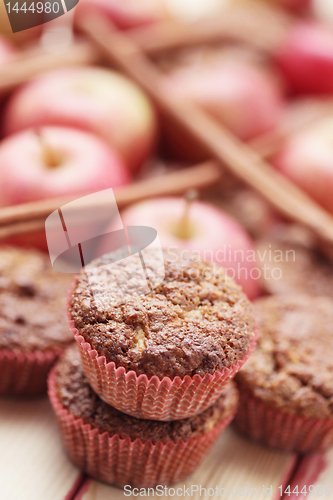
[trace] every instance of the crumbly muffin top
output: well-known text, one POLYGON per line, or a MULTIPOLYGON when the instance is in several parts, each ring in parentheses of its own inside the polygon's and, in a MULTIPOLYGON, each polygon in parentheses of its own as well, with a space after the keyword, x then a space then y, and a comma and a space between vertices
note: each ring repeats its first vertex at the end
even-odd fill
POLYGON ((299 295, 282 297, 278 296, 259 299, 255 304, 255 311, 258 322, 258 342, 253 354, 237 375, 236 380, 239 385, 253 396, 268 405, 281 411, 299 415, 306 418, 333 418, 333 300, 326 297, 312 297, 299 295))
POLYGON ((267 269, 262 274, 262 288, 268 293, 274 295, 296 295, 300 293, 315 297, 319 295, 333 297, 333 270, 332 265, 328 263, 324 256, 316 252, 310 247, 294 242, 289 242, 277 239, 259 241, 257 245, 257 250, 259 257, 258 262, 267 269))
POLYGON ((78 349, 76 345, 67 349, 60 359, 56 369, 56 381, 57 395, 61 403, 71 414, 98 429, 100 433, 108 432, 110 436, 117 434, 123 439, 129 436, 131 440, 140 439, 144 442, 150 440, 154 443, 158 441, 165 442, 171 440, 175 442, 192 438, 208 433, 217 424, 234 413, 238 403, 238 393, 234 383, 227 384, 221 396, 216 403, 199 415, 194 417, 170 422, 164 422, 138 419, 122 413, 104 402, 97 396, 91 388, 84 374, 78 349))
POLYGON ((79 332, 99 354, 106 357, 107 362, 114 361, 116 365, 150 377, 156 374, 159 378, 211 373, 232 365, 248 353, 254 334, 254 321, 252 305, 235 282, 226 276, 224 270, 200 260, 194 255, 164 252, 164 279, 158 284, 156 271, 159 267, 158 252, 151 250, 145 252, 144 258, 146 267, 145 272, 154 288, 144 290, 147 282, 142 270, 140 259, 137 254, 108 266, 112 254, 106 255, 78 277, 71 296, 70 307, 71 318, 79 332), (135 290, 126 296, 124 302, 118 300, 124 286, 129 290, 135 290))
POLYGON ((69 328, 65 310, 66 300, 66 293, 70 284, 70 277, 59 273, 53 270, 48 257, 40 252, 33 250, 20 249, 12 247, 1 247, 0 252, 0 348, 6 348, 12 350, 44 350, 62 348, 73 341, 73 336, 69 328))

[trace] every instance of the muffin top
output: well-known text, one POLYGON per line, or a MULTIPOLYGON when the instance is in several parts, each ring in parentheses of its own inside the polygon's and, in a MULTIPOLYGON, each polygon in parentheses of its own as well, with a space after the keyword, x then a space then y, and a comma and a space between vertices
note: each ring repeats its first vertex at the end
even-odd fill
POLYGON ((14 350, 44 350, 62 348, 74 339, 69 327, 65 311, 66 293, 70 284, 70 276, 58 273, 52 269, 48 256, 34 250, 19 249, 12 247, 1 247, 0 253, 0 348, 14 350))
POLYGON ((175 442, 192 438, 208 433, 217 424, 234 413, 238 403, 238 393, 234 383, 227 384, 221 396, 214 405, 199 415, 190 418, 169 422, 163 422, 138 419, 122 413, 104 402, 97 396, 91 388, 83 372, 80 355, 77 346, 75 345, 68 348, 61 357, 56 369, 56 389, 59 400, 69 413, 98 429, 100 433, 108 432, 110 436, 117 434, 123 439, 129 436, 132 441, 140 439, 144 442, 150 440, 154 443, 158 441, 165 442, 171 440, 175 442))
POLYGON ((267 269, 262 274, 262 288, 268 293, 274 295, 289 295, 306 294, 315 297, 319 295, 333 297, 333 269, 331 264, 320 254, 304 243, 293 241, 285 241, 279 238, 272 238, 274 239, 260 241, 257 245, 258 262, 267 269))
POLYGON ((70 302, 70 314, 76 328, 98 354, 106 357, 107 362, 113 361, 116 365, 150 377, 155 375, 160 378, 212 373, 225 367, 229 367, 246 355, 254 335, 254 321, 252 305, 240 288, 216 265, 200 261, 198 257, 187 252, 184 257, 179 253, 164 251, 164 277, 158 283, 156 271, 159 267, 157 250, 145 250, 144 260, 146 268, 143 274, 140 259, 137 254, 112 264, 113 254, 109 254, 94 262, 90 269, 78 277, 73 289, 70 302), (120 292, 124 287, 134 293, 128 293, 123 303, 118 300, 120 292), (155 284, 144 291, 147 282, 155 284))
POLYGON ((258 343, 248 362, 244 365, 237 375, 236 380, 240 387, 269 406, 287 413, 296 414, 306 418, 333 418, 333 300, 327 297, 312 297, 299 295, 283 297, 278 296, 259 299, 255 304, 255 311, 258 322, 258 343))

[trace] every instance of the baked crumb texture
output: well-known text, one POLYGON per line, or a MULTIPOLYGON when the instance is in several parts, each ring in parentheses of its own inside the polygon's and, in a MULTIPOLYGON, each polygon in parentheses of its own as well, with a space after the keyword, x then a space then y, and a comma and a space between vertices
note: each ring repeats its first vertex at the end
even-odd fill
POLYGON ((254 321, 252 305, 240 288, 219 269, 215 266, 201 261, 195 256, 164 252, 165 278, 157 285, 156 269, 161 269, 157 250, 145 251, 144 259, 146 268, 143 275, 140 260, 136 255, 112 264, 112 255, 107 255, 93 263, 88 270, 77 278, 70 300, 69 309, 72 320, 77 330, 98 354, 105 357, 107 362, 113 361, 117 367, 121 366, 138 374, 145 374, 149 377, 156 375, 161 379, 166 376, 171 378, 206 374, 230 367, 247 354, 254 335, 254 321), (124 300, 118 300, 123 289, 129 290, 124 300), (149 288, 145 279, 146 275, 154 286, 149 288))
POLYGON ((74 339, 69 327, 65 310, 66 296, 70 283, 70 276, 59 273, 53 270, 48 257, 38 251, 21 249, 3 246, 0 250, 0 349, 5 349, 17 351, 33 351, 38 350, 42 351, 65 348, 74 339))
POLYGON ((238 394, 235 384, 232 382, 225 386, 221 395, 217 402, 201 414, 191 418, 168 422, 162 422, 138 419, 122 413, 102 401, 92 390, 83 372, 80 356, 77 346, 72 346, 62 356, 56 368, 56 379, 57 395, 62 405, 66 408, 68 412, 77 418, 81 418, 85 424, 89 424, 101 433, 107 432, 111 438, 116 433, 122 440, 128 437, 133 441, 139 439, 143 442, 150 441, 155 443, 160 441, 164 443, 171 441, 175 442, 188 440, 208 433, 223 420, 232 416, 236 409, 238 401, 238 394))
POLYGON ((259 299, 255 304, 255 311, 258 322, 258 340, 256 348, 248 361, 241 369, 235 379, 241 389, 267 406, 278 410, 306 418, 327 419, 333 419, 333 300, 327 297, 313 297, 297 295, 284 297, 280 296, 259 299))

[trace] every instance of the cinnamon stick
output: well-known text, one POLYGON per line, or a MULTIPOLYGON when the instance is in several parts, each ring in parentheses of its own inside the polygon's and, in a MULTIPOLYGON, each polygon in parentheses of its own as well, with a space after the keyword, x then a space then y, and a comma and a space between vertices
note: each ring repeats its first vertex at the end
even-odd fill
POLYGON ((129 76, 147 92, 163 114, 165 118, 169 120, 177 127, 205 147, 208 153, 221 164, 227 166, 231 172, 258 192, 278 211, 289 218, 307 226, 323 239, 333 243, 333 217, 323 209, 301 190, 275 170, 256 153, 238 139, 201 109, 192 102, 188 101, 173 100, 169 95, 164 84, 163 74, 157 68, 148 58, 140 47, 136 44, 129 37, 115 29, 110 30, 110 25, 100 16, 96 16, 81 21, 81 28, 112 63, 129 76))
POLYGON ((190 23, 182 23, 175 20, 163 21, 146 26, 133 29, 127 33, 134 42, 151 55, 187 46, 199 45, 230 40, 242 42, 265 53, 272 54, 285 36, 294 19, 283 10, 273 6, 265 5, 261 2, 248 0, 239 5, 233 3, 229 6, 225 7, 221 13, 217 16, 190 23))
MULTIPOLYGON (((137 183, 114 189, 115 198, 117 202, 118 208, 122 208, 130 204, 154 197, 182 194, 191 189, 201 189, 209 186, 217 182, 221 178, 221 173, 215 162, 207 162, 202 164, 138 182, 137 183)), ((0 209, 0 240, 13 236, 35 232, 39 230, 43 230, 45 226, 45 220, 53 211, 75 199, 80 198, 80 195, 73 195, 49 200, 45 200, 17 205, 10 207, 5 207, 0 209)), ((101 197, 98 203, 103 204, 104 202, 102 192, 101 197)), ((83 196, 88 193, 82 193, 83 196)))
POLYGON ((21 84, 25 83, 32 78, 49 70, 70 66, 82 66, 94 63, 100 59, 98 51, 89 43, 85 42, 81 42, 73 45, 69 51, 51 54, 46 52, 33 50, 29 53, 17 58, 11 62, 6 63, 0 70, 0 95, 10 91, 21 84))
POLYGON ((0 241, 16 236, 20 236, 43 231, 45 228, 45 218, 41 219, 38 219, 30 221, 21 222, 13 224, 6 226, 0 227, 0 241))

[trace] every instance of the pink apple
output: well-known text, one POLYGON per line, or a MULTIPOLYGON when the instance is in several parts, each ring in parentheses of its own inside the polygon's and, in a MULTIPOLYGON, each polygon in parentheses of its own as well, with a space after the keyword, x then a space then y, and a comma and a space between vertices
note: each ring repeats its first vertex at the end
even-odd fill
POLYGON ((39 131, 29 130, 16 134, 4 140, 0 145, 0 206, 11 205, 59 196, 92 192, 126 184, 130 179, 126 167, 118 156, 101 140, 91 134, 73 129, 61 127, 43 127, 39 131))
POLYGON ((104 139, 107 143, 117 151, 130 168, 134 170, 138 169, 153 149, 156 137, 156 123, 154 111, 146 96, 132 82, 115 72, 99 68, 87 67, 85 68, 70 68, 57 70, 46 73, 19 89, 11 98, 6 109, 4 128, 7 135, 20 131, 26 128, 48 125, 56 125, 73 127, 92 132, 104 139))
POLYGON ((149 226, 157 230, 161 245, 167 248, 172 252, 174 248, 183 249, 185 257, 187 250, 193 251, 205 260, 213 261, 219 266, 229 269, 229 274, 237 280, 251 299, 255 298, 259 292, 259 286, 255 268, 253 243, 248 235, 239 224, 224 212, 213 206, 203 202, 195 201, 191 205, 189 213, 189 233, 185 237, 179 235, 179 224, 182 219, 186 201, 181 198, 160 198, 136 204, 125 210, 121 214, 124 226, 149 226))
POLYGON ((283 149, 276 158, 275 163, 276 167, 329 211, 333 214, 333 198, 332 194, 333 178, 333 119, 329 118, 325 122, 311 130, 310 129, 290 139, 283 149))
POLYGON ((160 0, 102 0, 80 0, 75 12, 76 19, 78 20, 84 16, 94 12, 100 13, 117 25, 121 29, 128 29, 152 23, 163 18, 165 14, 162 1, 160 0))
POLYGON ((269 74, 249 63, 241 61, 222 60, 207 61, 175 70, 170 76, 169 83, 170 92, 176 97, 190 98, 202 106, 210 113, 240 138, 247 140, 271 130, 277 125, 283 108, 283 101, 277 83, 269 74))
POLYGON ((291 89, 296 92, 306 93, 327 94, 333 93, 333 31, 327 27, 318 23, 309 21, 294 24, 283 43, 279 49, 276 58, 277 62, 291 89))

